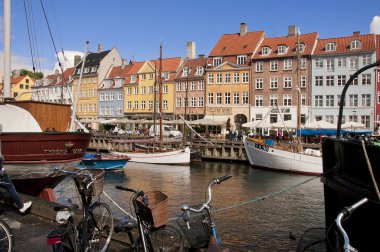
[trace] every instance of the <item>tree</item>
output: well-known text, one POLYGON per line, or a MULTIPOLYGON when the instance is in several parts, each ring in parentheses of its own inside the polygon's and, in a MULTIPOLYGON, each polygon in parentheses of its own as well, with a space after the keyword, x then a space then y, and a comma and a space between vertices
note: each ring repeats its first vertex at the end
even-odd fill
POLYGON ((30 78, 37 79, 42 79, 44 76, 42 72, 37 72, 35 73, 31 71, 25 69, 21 69, 20 71, 20 75, 22 76, 26 76, 26 75, 30 77, 30 78))

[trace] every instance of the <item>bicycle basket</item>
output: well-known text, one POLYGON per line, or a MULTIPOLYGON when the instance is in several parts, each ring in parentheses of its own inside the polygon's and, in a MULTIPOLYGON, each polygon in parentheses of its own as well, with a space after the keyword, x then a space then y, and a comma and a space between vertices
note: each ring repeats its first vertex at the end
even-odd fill
POLYGON ((199 213, 193 213, 192 211, 189 220, 190 230, 184 220, 182 215, 178 218, 177 222, 184 234, 191 248, 200 248, 208 244, 210 238, 211 232, 211 223, 209 215, 206 208, 199 213))
MULTIPOLYGON (((104 177, 105 171, 103 170, 89 169, 80 169, 81 173, 86 174, 93 174, 93 176, 95 180, 90 186, 90 189, 89 187, 92 196, 97 196, 101 195, 103 191, 104 177)), ((83 179, 86 177, 79 175, 74 175, 73 177, 78 190, 80 190, 82 182, 83 184, 83 179)))
POLYGON ((160 227, 168 223, 168 196, 160 191, 151 191, 144 193, 148 198, 148 207, 143 203, 140 198, 136 201, 139 207, 140 214, 143 220, 150 224, 152 226, 156 228, 160 227))

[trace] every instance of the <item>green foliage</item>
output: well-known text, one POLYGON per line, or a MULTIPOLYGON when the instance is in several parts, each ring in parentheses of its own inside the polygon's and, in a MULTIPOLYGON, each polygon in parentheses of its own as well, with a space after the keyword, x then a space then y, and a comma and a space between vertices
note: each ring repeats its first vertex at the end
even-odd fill
POLYGON ((34 79, 42 79, 44 76, 42 72, 37 72, 35 73, 31 71, 25 69, 21 69, 20 71, 20 75, 22 76, 26 76, 26 75, 34 79))

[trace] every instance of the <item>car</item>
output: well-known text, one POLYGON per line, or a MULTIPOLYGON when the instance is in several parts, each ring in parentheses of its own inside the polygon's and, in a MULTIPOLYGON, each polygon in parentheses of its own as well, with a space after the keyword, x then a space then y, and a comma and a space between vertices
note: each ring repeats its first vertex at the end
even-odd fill
MULTIPOLYGON (((182 133, 179 131, 175 129, 171 126, 167 125, 164 125, 162 126, 163 130, 163 136, 168 137, 180 138, 182 137, 182 133)), ((149 130, 149 133, 151 137, 157 136, 160 135, 160 126, 158 125, 152 125, 149 130), (156 129, 155 131, 153 130, 156 129)))

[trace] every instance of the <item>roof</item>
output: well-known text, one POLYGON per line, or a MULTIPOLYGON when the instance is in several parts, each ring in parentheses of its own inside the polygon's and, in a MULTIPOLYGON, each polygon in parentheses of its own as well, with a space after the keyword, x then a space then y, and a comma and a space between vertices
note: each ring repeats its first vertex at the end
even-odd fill
POLYGON ((129 74, 130 70, 134 67, 133 64, 129 64, 131 65, 126 65, 123 67, 121 66, 117 66, 112 69, 111 72, 107 78, 108 79, 113 79, 117 77, 124 78, 129 74))
MULTIPOLYGON (((100 64, 100 61, 112 50, 106 50, 108 51, 104 51, 97 53, 92 53, 90 52, 86 57, 85 67, 86 66, 96 66, 100 64)), ((82 65, 83 60, 75 67, 79 68, 78 67, 80 68, 82 65)))
POLYGON ((233 34, 224 34, 219 40, 211 52, 209 56, 210 57, 224 56, 233 55, 241 55, 252 54, 256 48, 256 47, 260 40, 265 35, 264 31, 256 31, 254 32, 249 32, 244 36, 241 37, 239 33, 233 34))
MULTIPOLYGON (((195 76, 196 70, 198 66, 202 67, 205 69, 206 69, 207 63, 208 58, 197 58, 195 59, 185 59, 185 60, 181 66, 175 77, 176 78, 191 78, 198 77, 200 76, 195 76), (182 71, 185 67, 189 67, 190 69, 190 73, 185 77, 182 76, 182 71)), ((205 74, 205 71, 204 72, 205 74)))
POLYGON ((375 38, 376 42, 376 60, 380 60, 380 34, 377 34, 375 38))
MULTIPOLYGON (((173 58, 163 58, 162 61, 162 67, 161 71, 164 72, 176 72, 179 67, 180 67, 181 61, 182 60, 181 57, 177 57, 173 58)), ((158 60, 150 60, 152 66, 157 68, 157 72, 160 68, 160 59, 156 59, 158 60)))
MULTIPOLYGON (((288 57, 295 57, 297 54, 296 49, 298 42, 298 36, 285 36, 281 37, 264 38, 260 46, 251 59, 263 59, 267 58, 288 57), (280 45, 284 45, 287 49, 285 53, 278 54, 278 49, 280 45), (268 47, 272 50, 266 55, 262 55, 262 49, 265 47, 268 47)), ((317 32, 312 32, 314 33, 303 34, 299 36, 299 43, 305 45, 305 48, 301 55, 309 55, 312 53, 318 34, 317 32)))
POLYGON ((319 39, 315 50, 314 55, 320 55, 341 54, 346 53, 375 51, 375 36, 372 34, 361 35, 357 34, 359 35, 355 35, 335 38, 319 39), (362 45, 363 46, 359 49, 350 49, 350 43, 354 40, 360 40, 362 45), (335 43, 336 45, 336 50, 334 51, 327 51, 325 50, 326 46, 328 43, 335 43))
POLYGON ((64 80, 61 79, 62 75, 61 73, 48 75, 44 78, 50 80, 49 86, 58 85, 66 83, 69 79, 69 78, 73 73, 75 69, 74 67, 70 67, 72 68, 68 68, 63 72, 63 76, 64 80), (57 81, 58 77, 61 80, 57 81))
POLYGON ((26 76, 18 76, 16 77, 12 77, 11 80, 11 84, 17 84, 21 82, 26 76))

